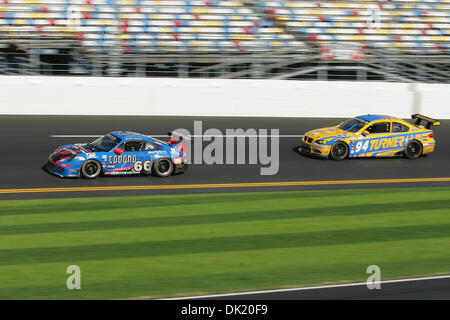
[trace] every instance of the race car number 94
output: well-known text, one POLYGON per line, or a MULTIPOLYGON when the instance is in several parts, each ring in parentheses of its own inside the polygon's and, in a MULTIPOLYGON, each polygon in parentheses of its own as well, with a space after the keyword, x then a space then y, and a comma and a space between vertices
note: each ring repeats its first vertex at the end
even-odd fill
POLYGON ((151 161, 147 161, 143 162, 142 161, 138 161, 134 163, 134 170, 138 172, 143 171, 151 171, 152 163, 151 161))

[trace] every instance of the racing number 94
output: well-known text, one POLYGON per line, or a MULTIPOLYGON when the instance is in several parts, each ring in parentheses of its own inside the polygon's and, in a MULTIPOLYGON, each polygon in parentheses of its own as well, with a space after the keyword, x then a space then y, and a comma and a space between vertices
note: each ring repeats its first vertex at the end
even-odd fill
POLYGON ((139 172, 143 172, 141 171, 147 172, 151 172, 152 166, 152 162, 148 160, 143 162, 141 161, 136 161, 134 164, 134 171, 139 172))
POLYGON ((366 141, 358 141, 355 146, 355 152, 360 152, 361 150, 366 151, 368 150, 369 146, 369 140, 364 140, 366 141))

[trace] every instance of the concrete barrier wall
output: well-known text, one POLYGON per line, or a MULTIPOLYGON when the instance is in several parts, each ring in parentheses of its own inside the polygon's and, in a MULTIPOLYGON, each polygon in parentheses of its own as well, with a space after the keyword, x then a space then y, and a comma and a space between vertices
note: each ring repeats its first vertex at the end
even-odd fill
POLYGON ((447 106, 450 96, 450 84, 419 84, 370 82, 255 80, 140 78, 59 77, 9 76, 0 76, 0 114, 102 115, 156 115, 201 116, 251 116, 274 117, 350 117, 361 114, 373 113, 393 115, 408 118, 413 113, 419 112, 432 117, 443 119, 450 118, 450 110, 447 106))

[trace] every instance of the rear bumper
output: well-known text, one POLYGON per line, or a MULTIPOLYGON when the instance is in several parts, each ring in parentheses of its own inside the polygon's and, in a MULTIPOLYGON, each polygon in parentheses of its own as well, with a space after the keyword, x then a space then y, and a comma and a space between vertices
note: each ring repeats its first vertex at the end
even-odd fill
POLYGON ((431 153, 435 151, 435 141, 429 141, 425 142, 422 142, 423 148, 422 154, 426 154, 431 153))
POLYGON ((177 165, 175 167, 175 173, 179 173, 184 172, 188 170, 188 165, 186 162, 185 164, 177 165))

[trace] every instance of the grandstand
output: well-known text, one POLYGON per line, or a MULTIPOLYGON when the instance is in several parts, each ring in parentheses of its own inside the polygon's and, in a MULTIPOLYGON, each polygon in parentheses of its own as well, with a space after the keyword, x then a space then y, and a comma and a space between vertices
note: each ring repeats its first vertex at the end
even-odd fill
POLYGON ((27 48, 29 53, 22 73, 77 74, 144 76, 295 79, 363 80, 450 82, 450 0, 402 0, 382 1, 366 0, 344 1, 190 1, 168 0, 159 1, 143 0, 0 0, 0 45, 7 46, 13 39, 27 48))

